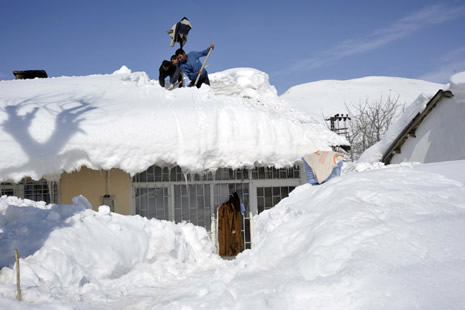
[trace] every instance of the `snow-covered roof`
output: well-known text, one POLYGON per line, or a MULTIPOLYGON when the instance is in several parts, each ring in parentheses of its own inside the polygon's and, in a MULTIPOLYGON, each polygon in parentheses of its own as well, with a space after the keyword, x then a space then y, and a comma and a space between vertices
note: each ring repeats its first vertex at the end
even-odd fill
POLYGON ((296 113, 277 97, 274 87, 269 84, 267 74, 253 69, 241 68, 210 75, 212 87, 205 86, 200 89, 186 88, 167 91, 143 72, 133 72, 124 66, 112 74, 27 80, 0 81, 0 141, 3 150, 0 160, 0 180, 20 180, 24 175, 37 179, 41 177, 56 178, 64 171, 70 172, 84 166, 94 169, 119 168, 131 174, 143 171, 153 164, 177 164, 187 170, 196 171, 221 167, 237 168, 257 164, 283 166, 291 165, 303 155, 320 149, 327 150, 333 145, 347 144, 346 140, 327 129, 324 125, 301 113, 296 113))
MULTIPOLYGON (((392 124, 380 141, 365 151, 358 160, 361 162, 371 162, 380 161, 388 149, 404 130, 419 113, 423 112, 433 96, 427 96, 422 94, 411 104, 405 109, 405 111, 394 124, 392 124)), ((453 93, 453 98, 452 100, 458 104, 465 104, 465 72, 454 74, 450 79, 450 83, 443 87, 444 90, 449 90, 453 93)), ((459 113, 455 115, 456 119, 449 119, 447 123, 443 123, 441 128, 445 133, 455 131, 454 126, 459 122, 463 122, 464 115, 459 113)), ((449 141, 446 139, 443 140, 444 146, 442 149, 447 149, 446 145, 449 141)), ((457 143, 462 143, 462 141, 457 141, 457 143)))
POLYGON ((393 100, 398 99, 397 103, 402 105, 411 103, 421 94, 427 96, 431 96, 445 85, 420 80, 396 77, 371 76, 362 78, 347 80, 324 80, 298 85, 291 88, 285 93, 279 97, 288 102, 293 109, 306 112, 316 119, 322 121, 327 118, 336 114, 348 114, 347 107, 351 107, 359 104, 378 102, 390 98, 393 100))

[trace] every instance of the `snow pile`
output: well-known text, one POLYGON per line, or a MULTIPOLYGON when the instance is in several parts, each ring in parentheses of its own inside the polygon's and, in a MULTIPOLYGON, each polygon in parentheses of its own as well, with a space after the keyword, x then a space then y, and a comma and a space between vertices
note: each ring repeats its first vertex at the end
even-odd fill
POLYGON ((252 69, 238 69, 219 74, 215 80, 232 87, 233 81, 241 85, 236 88, 222 91, 223 95, 215 95, 214 89, 209 87, 176 89, 170 92, 159 86, 157 81, 150 80, 144 72, 133 72, 124 66, 110 75, 96 75, 81 77, 66 77, 46 79, 6 81, 0 81, 0 141, 4 150, 0 159, 0 180, 19 180, 26 175, 36 179, 46 175, 49 179, 58 179, 62 171, 72 171, 84 166, 97 170, 102 169, 119 168, 131 174, 143 171, 153 164, 177 164, 186 170, 196 171, 221 167, 240 168, 258 163, 280 167, 291 165, 303 155, 320 149, 329 150, 332 145, 348 144, 346 140, 314 121, 294 113, 277 98, 271 95, 276 91, 269 85, 265 74, 252 69), (266 103, 251 98, 267 98, 266 103))
POLYGON ((76 197, 74 205, 46 205, 3 195, 0 199, 0 243, 2 250, 0 254, 0 267, 4 267, 0 273, 0 294, 5 294, 5 283, 14 283, 16 275, 12 267, 14 263, 14 248, 18 249, 21 256, 21 281, 23 288, 23 297, 30 302, 45 291, 49 294, 55 291, 79 291, 84 285, 88 288, 103 285, 102 281, 119 279, 130 276, 131 271, 142 268, 151 273, 150 277, 161 279, 172 277, 181 277, 184 273, 203 268, 204 263, 215 261, 216 255, 212 259, 213 247, 205 229, 189 224, 175 224, 171 222, 155 220, 148 220, 139 216, 124 216, 110 212, 108 206, 100 206, 98 212, 92 211, 84 197, 76 197))
MULTIPOLYGON (((383 155, 395 140, 415 116, 423 111, 430 100, 432 96, 425 97, 424 95, 420 95, 417 99, 408 106, 398 120, 393 123, 380 141, 368 149, 360 156, 359 161, 362 162, 371 162, 380 161, 383 155)), ((464 72, 453 75, 450 79, 450 83, 445 87, 443 89, 452 91, 453 95, 452 101, 457 104, 465 104, 465 72, 464 72)), ((450 132, 456 131, 457 129, 455 125, 463 122, 463 116, 458 109, 457 113, 447 120, 447 123, 442 123, 442 128, 436 128, 439 130, 444 130, 445 137, 442 142, 443 146, 436 146, 439 153, 443 152, 440 150, 446 150, 450 145, 454 145, 457 141, 451 143, 447 137, 450 136, 450 132), (448 129, 449 125, 452 128, 448 129)), ((426 151, 430 146, 426 145, 425 148, 426 151)))
POLYGON ((5 266, 0 272, 0 308, 43 309, 125 309, 423 309, 460 309, 465 303, 465 287, 463 277, 465 270, 465 207, 464 160, 432 164, 395 166, 345 175, 333 179, 321 186, 302 185, 272 209, 265 211, 255 218, 257 231, 253 249, 243 252, 233 261, 222 261, 213 255, 204 230, 187 224, 176 225, 166 222, 110 213, 107 207, 100 207, 97 213, 77 204, 70 206, 47 206, 5 197, 1 199, 1 213, 2 249, 25 242, 24 235, 47 235, 31 256, 21 259, 24 301, 21 307, 14 301, 15 289, 15 270, 5 266), (30 225, 34 217, 41 225, 30 225))
POLYGON ((364 309, 460 309, 465 303, 465 289, 463 277, 465 270, 465 244, 463 240, 465 229, 464 183, 465 161, 429 165, 406 166, 352 174, 334 179, 322 186, 303 185, 297 188, 277 206, 257 217, 257 239, 253 249, 240 255, 232 266, 208 276, 193 279, 164 296, 147 299, 146 304, 154 304, 164 309, 186 308, 191 309, 364 309), (189 289, 203 292, 199 297, 189 289))
POLYGON ((252 68, 235 68, 216 73, 210 74, 209 77, 213 89, 215 94, 232 95, 238 95, 245 98, 254 99, 260 101, 266 98, 277 98, 277 92, 274 86, 269 85, 269 78, 267 74, 252 68))
POLYGON ((350 107, 360 104, 371 103, 387 100, 389 98, 397 101, 399 105, 407 105, 411 103, 422 93, 426 96, 431 96, 444 86, 443 85, 420 80, 394 77, 381 77, 374 76, 348 80, 324 80, 298 85, 291 88, 279 97, 288 102, 292 108, 309 114, 316 119, 322 122, 327 118, 336 114, 348 114, 347 106, 350 107))

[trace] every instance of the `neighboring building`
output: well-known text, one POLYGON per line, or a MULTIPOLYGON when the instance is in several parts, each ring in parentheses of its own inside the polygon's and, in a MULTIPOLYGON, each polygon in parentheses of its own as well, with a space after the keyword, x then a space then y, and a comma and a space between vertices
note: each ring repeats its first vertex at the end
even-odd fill
POLYGON ((406 162, 417 162, 426 163, 465 159, 465 102, 459 100, 464 98, 458 98, 454 101, 454 94, 449 90, 439 90, 426 105, 423 111, 419 112, 402 131, 383 154, 382 161, 386 164, 406 162))
POLYGON ((365 151, 360 157, 358 161, 367 163, 382 162, 386 164, 396 164, 404 162, 430 163, 465 159, 465 72, 461 72, 450 77, 449 83, 432 94, 422 94, 409 105, 405 109, 398 119, 392 123, 380 141, 365 151))

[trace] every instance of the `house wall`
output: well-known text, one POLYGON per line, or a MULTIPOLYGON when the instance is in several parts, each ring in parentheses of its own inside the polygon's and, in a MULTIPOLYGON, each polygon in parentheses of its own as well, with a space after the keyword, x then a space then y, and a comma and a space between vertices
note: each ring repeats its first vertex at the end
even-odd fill
POLYGON ((401 153, 393 156, 391 160, 392 164, 404 162, 416 162, 427 163, 465 159, 465 102, 459 98, 455 97, 451 99, 443 99, 420 124, 415 133, 416 137, 409 137, 401 148, 401 153))
POLYGON ((63 173, 60 180, 60 204, 72 204, 72 198, 81 194, 87 198, 96 211, 101 204, 101 199, 103 195, 108 194, 114 198, 114 211, 121 214, 130 215, 130 191, 131 187, 129 174, 119 169, 112 169, 109 171, 97 171, 84 167, 77 171, 70 173, 63 173))

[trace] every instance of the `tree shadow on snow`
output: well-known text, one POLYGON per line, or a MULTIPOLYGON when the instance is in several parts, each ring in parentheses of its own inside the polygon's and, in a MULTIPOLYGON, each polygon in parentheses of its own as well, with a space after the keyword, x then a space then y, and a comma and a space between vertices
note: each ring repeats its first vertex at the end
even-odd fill
MULTIPOLYGON (((66 160, 66 155, 60 153, 74 135, 78 133, 86 133, 81 128, 81 123, 85 120, 84 116, 89 112, 97 108, 91 105, 97 98, 87 97, 74 97, 63 100, 63 96, 45 96, 30 98, 19 103, 4 106, 0 111, 6 114, 6 119, 1 124, 3 131, 11 136, 27 156, 27 161, 20 165, 0 169, 0 175, 4 176, 31 171, 37 176, 43 176, 51 172, 58 173, 60 171, 50 171, 64 165, 64 163, 57 165, 57 161, 66 160), (53 130, 45 141, 38 142, 31 133, 31 126, 34 121, 41 121, 37 118, 40 112, 55 116, 53 130)), ((76 206, 72 207, 68 205, 53 205, 50 210, 33 207, 21 207, 9 205, 0 219, 0 267, 13 265, 15 260, 14 249, 17 248, 22 258, 29 256, 41 248, 53 230, 66 226, 63 220, 79 212, 83 209, 76 206)), ((80 150, 69 150, 76 160, 86 155, 80 150)), ((50 119, 48 115, 46 122, 50 119)))
POLYGON ((52 96, 42 96, 25 100, 15 105, 8 105, 2 110, 7 114, 7 119, 0 125, 6 133, 12 136, 15 141, 21 148, 28 157, 28 161, 20 166, 6 168, 0 170, 0 175, 8 175, 17 171, 26 170, 36 171, 36 175, 47 174, 47 166, 42 165, 47 163, 52 164, 55 160, 59 159, 60 152, 70 139, 77 133, 85 133, 80 127, 81 122, 86 119, 82 116, 96 108, 91 105, 92 98, 71 98, 65 101, 60 101, 52 96), (55 115, 54 130, 46 141, 39 142, 31 135, 30 128, 40 108, 52 115, 55 115), (31 106, 34 106, 28 112, 21 114, 21 110, 27 109, 31 106))

